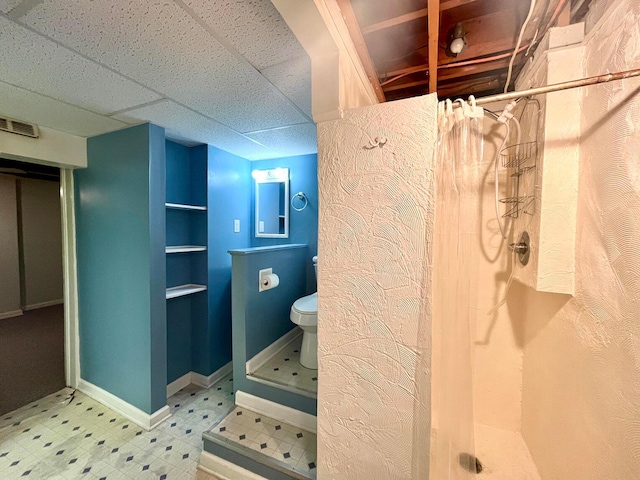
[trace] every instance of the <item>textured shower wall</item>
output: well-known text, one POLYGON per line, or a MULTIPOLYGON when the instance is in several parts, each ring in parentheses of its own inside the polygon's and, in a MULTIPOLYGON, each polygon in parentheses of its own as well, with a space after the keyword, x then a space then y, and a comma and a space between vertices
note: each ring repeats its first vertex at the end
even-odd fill
POLYGON ((343 119, 320 124, 318 129, 320 214, 319 223, 319 375, 321 379, 318 395, 318 478, 350 480, 428 478, 430 425, 431 268, 431 243, 434 221, 433 173, 436 126, 436 95, 415 98, 347 111, 343 119))
MULTIPOLYGON (((640 479, 640 339, 640 253, 637 240, 640 236, 640 81, 633 79, 585 88, 582 92, 582 113, 576 259, 576 292, 574 297, 540 293, 528 289, 522 307, 527 323, 523 379, 523 434, 542 477, 546 479, 640 479)), ((588 76, 640 67, 640 3, 636 0, 622 0, 615 3, 585 38, 585 72, 588 76)), ((595 25, 594 18, 589 18, 586 25, 595 25)))

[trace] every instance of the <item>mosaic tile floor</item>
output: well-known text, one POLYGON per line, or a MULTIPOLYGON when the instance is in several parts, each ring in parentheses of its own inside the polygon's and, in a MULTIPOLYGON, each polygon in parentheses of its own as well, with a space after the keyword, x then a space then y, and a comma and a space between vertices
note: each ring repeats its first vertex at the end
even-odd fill
POLYGON ((137 479, 185 480, 195 478, 197 464, 202 447, 202 434, 222 419, 234 405, 232 383, 230 375, 207 390, 190 385, 167 400, 173 415, 150 433, 83 394, 66 389, 0 417, 0 479, 100 479, 104 480, 137 479))
POLYGON ((317 370, 307 369, 300 364, 300 350, 302 339, 302 334, 286 346, 272 358, 250 375, 255 377, 291 387, 310 393, 317 394, 318 384, 317 370))
POLYGON ((317 436, 313 433, 240 407, 235 407, 222 421, 211 430, 210 434, 220 437, 260 453, 285 464, 289 467, 309 478, 316 479, 316 458, 317 436))

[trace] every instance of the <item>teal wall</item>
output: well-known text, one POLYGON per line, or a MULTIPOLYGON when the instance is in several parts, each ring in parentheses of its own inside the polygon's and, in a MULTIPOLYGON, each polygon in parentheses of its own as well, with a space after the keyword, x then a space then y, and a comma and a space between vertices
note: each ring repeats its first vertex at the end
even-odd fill
POLYGON ((234 389, 242 391, 316 415, 316 400, 312 398, 276 388, 246 378, 246 361, 291 330, 296 327, 289 319, 290 308, 295 300, 305 295, 306 285, 304 265, 309 255, 307 245, 292 244, 274 247, 261 247, 230 251, 232 262, 233 353, 234 389), (280 278, 279 286, 270 290, 258 292, 259 269, 271 268, 280 278))
POLYGON ((88 168, 74 171, 75 188, 80 354, 82 378, 150 414, 166 405, 166 340, 164 247, 165 243, 165 210, 164 206, 165 160, 164 129, 146 124, 91 138, 87 140, 88 168))
POLYGON ((307 287, 307 293, 312 293, 316 291, 316 280, 311 257, 317 254, 318 220, 318 190, 317 167, 317 154, 256 161, 251 163, 251 170, 262 170, 280 167, 289 168, 290 176, 290 192, 288 202, 296 192, 305 192, 309 202, 307 206, 301 213, 290 208, 289 238, 283 239, 255 238, 255 183, 252 181, 251 224, 251 247, 289 244, 304 244, 308 246, 309 256, 305 263, 307 287))
POLYGON ((208 375, 230 362, 232 354, 231 311, 231 258, 227 252, 230 249, 245 248, 250 245, 251 232, 249 219, 252 177, 249 161, 214 147, 206 147, 208 154, 208 236, 209 240, 208 261, 208 289, 209 311, 206 326, 206 334, 198 338, 196 348, 199 360, 194 362, 194 372, 208 375), (240 220, 240 232, 234 233, 234 223, 235 219, 240 220))

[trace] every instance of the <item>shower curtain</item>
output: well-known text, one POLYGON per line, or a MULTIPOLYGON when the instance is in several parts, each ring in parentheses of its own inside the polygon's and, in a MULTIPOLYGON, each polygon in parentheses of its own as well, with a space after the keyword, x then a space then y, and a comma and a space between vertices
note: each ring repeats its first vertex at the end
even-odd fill
POLYGON ((475 328, 478 282, 477 274, 479 255, 479 210, 480 164, 483 153, 483 109, 475 106, 471 97, 471 105, 459 100, 455 106, 448 100, 439 104, 436 173, 436 217, 434 239, 432 367, 432 434, 430 470, 432 479, 441 480, 474 478, 476 471, 474 444, 473 391, 473 335, 475 328))

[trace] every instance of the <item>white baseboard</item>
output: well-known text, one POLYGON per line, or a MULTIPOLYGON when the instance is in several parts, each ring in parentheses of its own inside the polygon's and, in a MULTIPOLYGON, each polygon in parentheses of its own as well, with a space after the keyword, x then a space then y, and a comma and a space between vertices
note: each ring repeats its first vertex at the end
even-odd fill
POLYGON ((205 451, 202 451, 200 457, 199 463, 197 468, 217 480, 265 480, 265 478, 228 461, 222 458, 205 451))
POLYGON ((24 308, 25 311, 28 311, 51 306, 63 304, 65 300, 61 299, 60 299, 49 301, 28 305, 27 304, 24 308))
POLYGON ((0 320, 3 319, 10 318, 23 315, 23 310, 13 310, 15 311, 3 312, 5 313, 0 313, 0 320))
POLYGON ((219 369, 208 376, 205 376, 191 371, 191 383, 200 386, 204 388, 208 388, 221 379, 225 376, 233 372, 232 362, 230 362, 225 365, 219 369))
POLYGON ((254 372, 274 356, 287 345, 304 333, 299 327, 296 327, 260 352, 246 362, 246 373, 250 374, 254 372))
POLYGON ((189 372, 167 385, 167 398, 173 395, 190 384, 191 382, 191 376, 193 372, 189 372))
POLYGON ((210 375, 206 376, 193 372, 189 372, 167 385, 167 397, 170 397, 182 389, 191 384, 197 385, 204 388, 208 388, 210 387, 224 377, 232 372, 232 362, 228 363, 210 375))
POLYGON ((267 416, 283 422, 317 434, 317 417, 310 414, 247 393, 239 390, 235 394, 235 401, 236 405, 267 416))
POLYGON ((79 390, 100 403, 122 415, 146 430, 150 430, 154 428, 171 415, 169 407, 166 405, 152 414, 148 414, 116 396, 97 386, 81 378, 78 385, 79 390))

